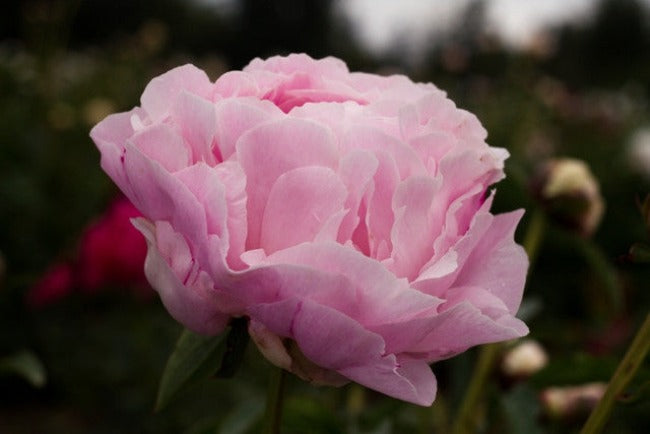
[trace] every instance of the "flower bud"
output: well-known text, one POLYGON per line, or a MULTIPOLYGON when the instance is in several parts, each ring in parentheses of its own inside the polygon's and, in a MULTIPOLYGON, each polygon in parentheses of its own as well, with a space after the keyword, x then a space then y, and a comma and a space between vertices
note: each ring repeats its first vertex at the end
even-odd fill
POLYGON ((528 339, 522 341, 506 353, 502 361, 501 368, 503 373, 507 376, 513 378, 523 378, 531 376, 547 365, 548 357, 542 346, 536 341, 528 339))
POLYGON ((604 394, 606 388, 606 384, 601 382, 595 382, 577 386, 559 387, 552 387, 543 391, 540 398, 545 411, 551 418, 558 419, 571 419, 585 416, 593 409, 604 394))
POLYGON ((634 170, 647 179, 650 179, 650 127, 644 127, 634 131, 627 145, 627 157, 628 163, 634 170))
POLYGON ((602 217, 604 210, 604 202, 601 195, 598 182, 585 162, 577 159, 562 158, 551 160, 544 165, 533 183, 533 190, 552 219, 566 227, 575 231, 584 236, 589 236, 595 231, 602 217))

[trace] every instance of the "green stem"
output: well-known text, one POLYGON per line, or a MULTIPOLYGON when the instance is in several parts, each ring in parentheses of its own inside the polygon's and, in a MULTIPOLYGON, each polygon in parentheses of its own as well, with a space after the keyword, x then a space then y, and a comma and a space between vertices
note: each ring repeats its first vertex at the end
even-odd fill
POLYGON ((536 259, 536 257, 544 235, 546 223, 545 215, 541 209, 535 209, 532 214, 523 242, 523 247, 528 255, 530 264, 529 271, 536 259))
POLYGON ((650 314, 648 314, 623 359, 618 366, 606 389, 605 393, 589 417, 581 431, 581 434, 595 434, 601 432, 605 425, 615 402, 633 378, 650 349, 650 314))
POLYGON ((458 434, 462 434, 475 432, 476 424, 476 416, 478 413, 478 406, 487 381, 501 348, 499 343, 485 345, 481 348, 477 363, 474 369, 470 383, 460 408, 451 433, 458 434))
MULTIPOLYGON (((455 434, 461 434, 475 432, 477 422, 478 408, 489 377, 497 360, 503 345, 499 343, 484 345, 480 350, 477 363, 472 374, 468 388, 456 418, 452 431, 455 434)), ((535 260, 544 235, 546 223, 544 214, 540 209, 536 209, 533 213, 524 238, 523 246, 529 258, 529 273, 535 260)))
POLYGON ((264 430, 264 434, 279 434, 283 407, 283 396, 286 371, 280 368, 274 368, 273 371, 267 395, 264 430))

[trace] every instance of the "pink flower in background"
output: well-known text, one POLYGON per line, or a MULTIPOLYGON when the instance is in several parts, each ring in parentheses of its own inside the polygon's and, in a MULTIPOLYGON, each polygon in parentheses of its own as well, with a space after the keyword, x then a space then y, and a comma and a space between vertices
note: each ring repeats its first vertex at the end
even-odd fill
POLYGON ((146 243, 142 236, 131 224, 130 219, 141 215, 133 205, 126 198, 120 198, 113 203, 101 219, 87 228, 82 237, 80 244, 79 258, 77 266, 79 288, 83 291, 95 291, 108 284, 129 284, 135 287, 146 288, 146 281, 143 270, 143 266, 147 248, 146 243))
POLYGON ((489 212, 493 196, 488 187, 504 177, 503 164, 508 152, 485 144, 486 132, 474 115, 460 109, 432 84, 414 83, 403 76, 384 77, 362 73, 350 73, 344 63, 334 58, 314 60, 304 54, 253 61, 242 71, 228 72, 212 83, 202 70, 186 64, 152 80, 142 95, 140 108, 107 117, 90 132, 101 153, 101 166, 144 215, 135 224, 149 242, 145 273, 172 316, 190 329, 205 334, 221 333, 231 317, 248 316, 250 334, 264 355, 274 363, 318 384, 342 384, 351 380, 391 396, 429 406, 435 398, 436 380, 428 364, 465 351, 472 346, 526 335, 527 327, 515 315, 521 300, 528 262, 524 251, 512 238, 522 210, 495 216, 489 212))
POLYGON ((26 303, 33 308, 40 308, 66 297, 72 292, 74 284, 73 271, 72 266, 68 263, 63 262, 53 264, 37 282, 27 293, 26 298, 26 303))
POLYGON ((68 262, 55 263, 27 294, 27 303, 33 307, 41 307, 64 298, 76 290, 87 293, 94 293, 109 285, 127 286, 146 296, 151 291, 144 275, 143 269, 147 248, 144 238, 130 223, 130 219, 141 215, 126 198, 122 197, 112 203, 108 210, 99 220, 88 226, 81 237, 78 257, 68 262))

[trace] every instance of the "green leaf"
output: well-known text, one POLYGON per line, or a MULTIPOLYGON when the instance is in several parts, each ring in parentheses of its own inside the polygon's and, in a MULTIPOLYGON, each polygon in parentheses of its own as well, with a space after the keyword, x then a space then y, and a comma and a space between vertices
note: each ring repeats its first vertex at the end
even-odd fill
POLYGON ((250 428, 262 417, 264 410, 264 400, 259 397, 253 397, 242 402, 224 419, 220 426, 219 431, 220 434, 243 434, 250 431, 250 428))
POLYGON ((538 396, 536 392, 528 386, 523 384, 518 385, 502 397, 501 401, 507 416, 509 424, 509 432, 513 434, 541 434, 542 430, 537 424, 538 417, 540 412, 538 396))
POLYGON ((34 387, 39 388, 43 387, 46 382, 46 375, 45 368, 37 357, 30 351, 24 350, 9 356, 0 358, 0 373, 4 373, 12 375, 17 375, 22 377, 34 387))
POLYGON ((175 348, 168 360, 164 370, 158 392, 155 409, 159 411, 168 405, 178 393, 195 383, 218 374, 222 379, 233 375, 240 363, 248 340, 245 319, 237 319, 232 321, 228 331, 216 336, 203 336, 192 332, 186 329, 182 333, 176 344, 175 348))
POLYGON ((601 282, 604 295, 608 300, 611 305, 612 312, 620 312, 622 308, 622 291, 616 270, 611 262, 599 246, 587 239, 578 238, 574 238, 576 241, 587 263, 601 282))

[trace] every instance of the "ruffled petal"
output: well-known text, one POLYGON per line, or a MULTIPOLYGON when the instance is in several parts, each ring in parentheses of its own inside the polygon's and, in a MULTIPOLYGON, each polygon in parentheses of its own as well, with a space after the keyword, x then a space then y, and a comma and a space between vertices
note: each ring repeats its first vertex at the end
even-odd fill
MULTIPOLYGON (((269 254, 287 247, 314 240, 317 235, 331 217, 342 210, 347 194, 347 190, 337 175, 329 168, 314 166, 292 169, 278 177, 270 192, 264 213, 261 231, 260 245, 269 254)), ((335 227, 333 231, 334 241, 339 228, 335 227)))
POLYGON ((338 165, 338 155, 334 137, 328 129, 313 122, 289 118, 260 125, 250 130, 241 137, 237 144, 237 157, 247 177, 247 184, 246 188, 248 196, 247 209, 249 221, 249 229, 246 249, 253 249, 259 247, 262 221, 266 205, 271 188, 279 176, 294 168, 309 166, 322 166, 336 170, 338 165))
POLYGON ((157 290, 165 307, 175 319, 193 331, 199 333, 209 335, 217 334, 224 330, 229 320, 229 315, 221 313, 215 300, 209 296, 210 281, 205 274, 192 276, 191 272, 194 265, 187 245, 181 236, 173 231, 170 225, 159 224, 155 226, 143 219, 134 219, 133 224, 145 237, 148 247, 147 256, 145 262, 145 273, 152 287, 157 290), (185 284, 179 276, 184 274, 185 284), (171 262, 166 261, 164 254, 171 262))
POLYGON ((190 64, 188 64, 175 68, 151 80, 143 92, 141 99, 141 106, 148 115, 151 121, 156 122, 161 121, 168 116, 171 107, 176 98, 184 91, 207 99, 211 96, 212 88, 212 84, 205 72, 190 64))
POLYGON ((431 405, 435 396, 435 380, 431 371, 425 363, 405 359, 405 364, 401 367, 394 355, 384 354, 384 343, 382 337, 367 330, 354 320, 338 311, 311 301, 292 298, 276 303, 254 306, 249 309, 250 315, 276 334, 294 339, 304 355, 319 366, 335 371, 367 387, 397 398, 422 405, 431 405), (428 379, 422 367, 428 369, 428 379))

